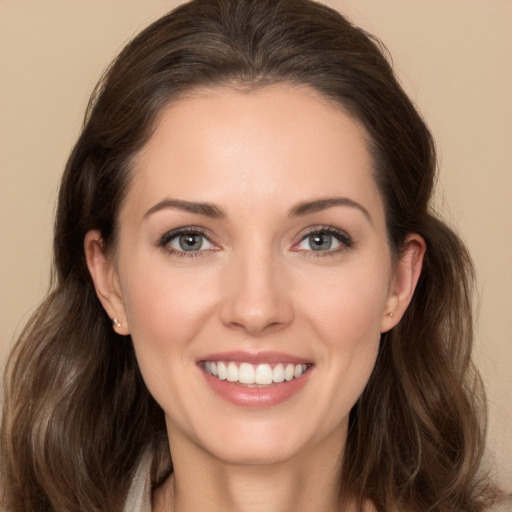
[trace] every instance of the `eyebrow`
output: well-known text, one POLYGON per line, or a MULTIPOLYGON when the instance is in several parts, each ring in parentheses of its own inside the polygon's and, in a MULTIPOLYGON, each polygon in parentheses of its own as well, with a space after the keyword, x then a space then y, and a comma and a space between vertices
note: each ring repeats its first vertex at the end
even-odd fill
MULTIPOLYGON (((153 206, 144 214, 144 219, 157 212, 167 208, 180 210, 212 218, 219 219, 225 218, 226 214, 223 209, 216 205, 204 202, 194 202, 170 198, 166 198, 153 206)), ((291 217, 303 216, 339 206, 345 206, 355 208, 362 212, 369 222, 373 225, 372 219, 367 209, 352 199, 344 197, 333 197, 314 200, 300 203, 291 209, 288 216, 291 217)))
POLYGON ((224 211, 219 207, 210 203, 196 202, 186 201, 177 199, 167 198, 152 206, 144 215, 144 219, 157 212, 168 208, 180 210, 213 218, 224 218, 226 215, 224 211))
POLYGON ((326 198, 300 203, 291 209, 289 213, 290 217, 302 216, 314 213, 338 206, 345 206, 355 208, 362 212, 369 222, 373 225, 372 219, 367 209, 357 202, 347 197, 334 197, 330 198, 326 198))

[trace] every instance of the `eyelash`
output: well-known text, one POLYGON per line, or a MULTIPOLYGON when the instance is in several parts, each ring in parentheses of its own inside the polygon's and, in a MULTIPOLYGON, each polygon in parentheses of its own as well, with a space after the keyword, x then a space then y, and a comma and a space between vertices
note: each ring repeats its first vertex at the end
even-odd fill
MULTIPOLYGON (((293 245, 292 250, 295 252, 307 252, 308 256, 317 257, 322 257, 333 256, 346 251, 353 247, 354 243, 353 239, 345 232, 331 226, 319 226, 311 229, 302 236, 299 241, 293 245), (301 250, 298 246, 309 237, 316 234, 320 234, 332 236, 340 245, 339 247, 322 251, 306 250, 301 250)), ((209 250, 186 251, 175 249, 169 246, 170 242, 182 235, 198 235, 202 237, 209 243, 215 246, 215 244, 202 228, 195 227, 184 227, 166 232, 160 239, 157 245, 167 254, 182 257, 193 257, 204 256, 209 250)))
MULTIPOLYGON (((303 235, 301 237, 298 243, 294 244, 295 248, 308 238, 316 234, 325 234, 331 236, 337 240, 340 244, 338 248, 321 251, 307 250, 308 256, 315 257, 331 257, 347 251, 354 246, 354 239, 345 232, 331 226, 321 226, 312 228, 303 235)), ((293 249, 297 252, 302 251, 299 249, 293 249)))
POLYGON ((177 250, 169 246, 170 242, 182 235, 197 235, 201 236, 211 244, 215 245, 211 238, 207 235, 205 230, 197 227, 185 227, 167 232, 162 236, 157 245, 167 254, 180 257, 193 257, 204 256, 205 250, 191 251, 177 250))

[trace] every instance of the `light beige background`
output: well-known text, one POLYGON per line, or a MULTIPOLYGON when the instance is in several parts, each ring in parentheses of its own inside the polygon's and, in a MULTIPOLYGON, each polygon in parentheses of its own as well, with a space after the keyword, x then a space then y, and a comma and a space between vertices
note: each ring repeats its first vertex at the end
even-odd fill
MULTIPOLYGON (((440 156, 441 179, 437 202, 447 218, 459 228, 470 246, 478 270, 480 303, 476 356, 489 392, 490 422, 490 446, 502 487, 512 493, 512 143, 510 126, 512 122, 512 0, 333 0, 329 1, 356 22, 382 38, 390 50, 403 85, 424 114, 437 140, 440 156)), ((59 178, 71 146, 78 133, 88 96, 101 72, 129 38, 177 2, 158 0, 0 0, 0 362, 1 366, 15 335, 46 292, 49 272, 52 221, 59 178)))

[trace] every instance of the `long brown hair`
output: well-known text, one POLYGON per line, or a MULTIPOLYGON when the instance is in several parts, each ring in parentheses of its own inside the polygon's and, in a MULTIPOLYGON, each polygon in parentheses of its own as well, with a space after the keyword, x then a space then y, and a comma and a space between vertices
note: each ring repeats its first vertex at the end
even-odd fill
POLYGON ((379 356, 369 383, 351 413, 349 433, 344 457, 342 489, 360 504, 370 499, 379 511, 481 511, 485 493, 477 478, 483 449, 485 406, 479 378, 471 362, 472 327, 471 310, 473 267, 462 241, 433 214, 429 205, 435 179, 436 155, 430 131, 399 85, 378 41, 326 6, 306 0, 196 0, 183 5, 151 25, 127 45, 99 83, 91 99, 82 132, 67 163, 60 190, 55 227, 53 284, 51 291, 23 331, 10 358, 6 374, 1 441, 2 504, 8 511, 120 511, 140 455, 149 448, 155 453, 154 486, 172 470, 162 412, 148 392, 139 373, 130 338, 116 335, 96 296, 86 265, 83 247, 85 233, 95 228, 101 231, 106 248, 116 245, 116 218, 130 178, 132 159, 145 144, 163 107, 179 95, 198 87, 222 85, 257 87, 279 83, 307 85, 340 104, 366 127, 375 164, 375 178, 385 203, 389 244, 396 257, 408 232, 423 235, 427 249, 422 275, 413 300, 400 324, 382 338, 379 356))

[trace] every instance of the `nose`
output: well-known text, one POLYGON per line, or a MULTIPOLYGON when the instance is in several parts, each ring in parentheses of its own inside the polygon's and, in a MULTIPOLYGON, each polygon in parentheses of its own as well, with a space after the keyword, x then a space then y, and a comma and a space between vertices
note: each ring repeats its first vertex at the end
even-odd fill
POLYGON ((293 321, 294 313, 290 294, 284 276, 277 263, 270 255, 253 254, 246 257, 241 256, 227 269, 225 277, 225 286, 227 291, 221 309, 221 321, 229 328, 239 330, 256 337, 280 330, 286 327, 293 321))

